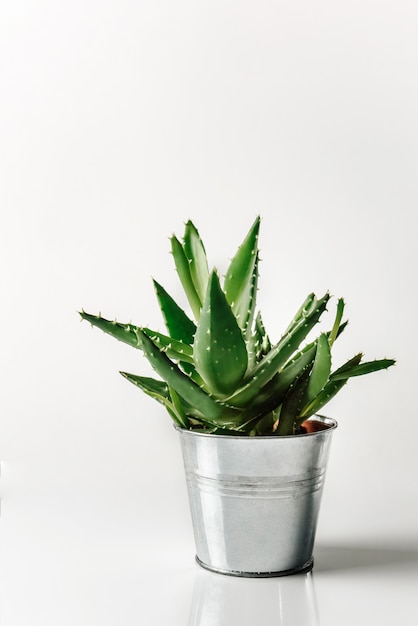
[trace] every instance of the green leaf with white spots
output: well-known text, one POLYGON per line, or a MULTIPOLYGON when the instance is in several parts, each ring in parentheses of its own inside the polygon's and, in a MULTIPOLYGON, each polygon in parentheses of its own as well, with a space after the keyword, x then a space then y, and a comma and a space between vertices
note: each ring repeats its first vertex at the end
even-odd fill
POLYGON ((247 368, 248 360, 246 345, 236 319, 221 288, 217 273, 214 271, 210 278, 195 337, 194 350, 194 359, 197 370, 214 394, 226 395, 238 386, 243 379, 247 368))
POLYGON ((179 418, 174 406, 171 401, 170 395, 166 383, 151 378, 139 376, 125 372, 120 372, 121 375, 127 380, 139 388, 145 393, 162 404, 166 408, 176 425, 182 428, 186 427, 184 421, 179 418))
POLYGON ((231 306, 240 327, 242 331, 246 334, 252 323, 254 316, 258 276, 258 238, 260 222, 260 217, 257 217, 245 239, 238 249, 230 264, 225 276, 224 283, 224 288, 227 301, 231 306))
POLYGON ((335 320, 332 328, 329 334, 329 338, 328 339, 330 347, 332 347, 336 338, 337 338, 341 331, 341 321, 345 305, 344 301, 341 297, 337 303, 337 307, 335 320))
POLYGON ((189 264, 190 275, 195 289, 201 302, 203 302, 207 287, 209 276, 208 264, 205 249, 199 234, 193 223, 189 220, 186 224, 184 238, 184 242, 183 249, 189 264))
POLYGON ((358 376, 364 375, 382 370, 394 365, 396 361, 393 359, 383 359, 355 364, 346 364, 340 368, 331 375, 331 379, 335 381, 358 376))
POLYGON ((298 416, 297 423, 300 424, 307 419, 315 414, 327 404, 342 388, 346 383, 348 379, 344 379, 342 380, 329 380, 325 386, 315 399, 313 400, 301 410, 298 416))
POLYGON ((186 363, 192 364, 194 363, 193 356, 193 348, 189 344, 176 340, 171 337, 152 330, 148 328, 141 328, 142 332, 146 334, 155 344, 160 350, 164 352, 172 359, 186 363))
POLYGON ((244 381, 244 385, 227 398, 227 402, 233 406, 242 407, 248 406, 254 399, 263 387, 278 373, 282 370, 302 342, 317 323, 320 317, 325 310, 329 298, 329 294, 325 294, 320 300, 316 300, 309 309, 301 316, 296 324, 293 324, 291 329, 270 351, 247 375, 244 381))
POLYGON ((163 351, 161 351, 147 335, 140 330, 144 353, 153 368, 165 382, 177 392, 177 394, 193 407, 197 407, 200 413, 205 416, 207 423, 224 426, 232 427, 236 427, 240 420, 240 414, 235 409, 230 408, 215 397, 207 393, 200 387, 172 361, 168 357, 163 351))
POLYGON ((327 333, 322 333, 317 340, 317 347, 314 361, 307 388, 307 396, 309 401, 315 398, 320 392, 323 389, 329 378, 331 369, 331 354, 327 333))
POLYGON ((278 342, 272 346, 259 314, 255 315, 259 258, 258 237, 260 220, 258 216, 229 265, 222 288, 216 270, 210 272, 205 249, 197 229, 190 220, 186 224, 182 242, 172 235, 171 248, 176 269, 195 320, 190 317, 155 280, 154 287, 167 330, 165 334, 146 328, 109 320, 82 312, 81 317, 110 336, 142 351, 162 381, 124 373, 125 378, 163 405, 178 426, 207 433, 229 435, 238 433, 248 436, 298 434, 303 421, 316 413, 338 393, 350 378, 372 373, 395 365, 393 358, 362 362, 361 352, 331 373, 331 348, 348 323, 343 321, 344 300, 339 298, 332 328, 309 340, 309 334, 316 326, 327 307, 329 293, 318 300, 313 292, 307 296, 278 342))
POLYGON ((154 280, 154 285, 157 297, 167 330, 172 338, 183 342, 192 345, 196 329, 196 325, 194 323, 186 314, 183 310, 159 283, 154 280))
POLYGON ((294 434, 295 423, 305 402, 308 388, 310 372, 308 367, 298 378, 292 386, 289 391, 283 402, 280 414, 280 418, 276 432, 277 435, 290 435, 294 434))
POLYGON ((88 321, 92 326, 96 327, 118 340, 131 346, 139 349, 142 347, 137 335, 138 327, 132 324, 127 324, 105 319, 100 315, 94 315, 81 311, 79 313, 82 319, 88 321))
POLYGON ((298 325, 301 319, 305 318, 310 310, 314 307, 317 301, 316 297, 314 293, 310 293, 305 299, 301 306, 299 308, 294 317, 288 326, 284 334, 285 335, 292 332, 296 325, 298 325))
POLYGON ((171 248, 177 272, 190 305, 196 320, 199 318, 202 301, 200 299, 199 295, 196 290, 190 271, 190 266, 182 245, 176 237, 172 235, 171 242, 171 248))
POLYGON ((269 383, 258 392, 253 401, 248 408, 243 411, 243 420, 258 417, 274 410, 280 406, 293 384, 308 367, 312 367, 316 351, 316 344, 313 344, 308 350, 302 351, 290 362, 285 367, 280 374, 276 374, 269 383))

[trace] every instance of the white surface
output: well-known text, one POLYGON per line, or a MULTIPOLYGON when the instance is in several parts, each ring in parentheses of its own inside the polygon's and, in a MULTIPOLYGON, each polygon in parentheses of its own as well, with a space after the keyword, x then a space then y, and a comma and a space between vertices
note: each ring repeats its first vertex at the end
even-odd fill
MULTIPOLYGON (((166 240, 189 216, 198 225, 213 263, 221 266, 231 256, 257 213, 262 214, 260 302, 268 329, 275 340, 309 290, 345 296, 350 326, 338 342, 337 362, 363 349, 367 358, 394 356, 399 361, 393 370, 350 382, 327 410, 340 424, 334 438, 318 532, 318 542, 325 550, 322 570, 318 557, 313 582, 320 624, 401 620, 414 624, 418 532, 416 347, 416 209, 418 197, 417 46, 418 8, 416 2, 253 1, 88 1, 16 0, 0 7, 0 259, 1 287, 0 416, 2 585, 4 625, 137 623, 141 619, 163 624, 188 623, 196 577, 184 481, 177 438, 161 409, 116 374, 119 368, 145 374, 149 369, 141 355, 78 323, 76 310, 100 311, 106 316, 162 328, 151 284, 151 274, 175 295, 180 294, 166 240)), ((271 616, 278 610, 279 585, 272 582, 257 585, 257 594, 271 588, 271 616)))
POLYGON ((4 475, 8 489, 2 517, 0 578, 1 588, 1 624, 7 626, 43 625, 81 626, 149 623, 175 626, 252 626, 256 623, 264 626, 325 626, 374 623, 384 626, 396 623, 415 625, 417 611, 418 545, 386 542, 318 542, 313 574, 292 576, 280 579, 239 579, 207 572, 195 564, 191 533, 169 512, 173 502, 148 504, 154 511, 145 513, 153 521, 147 525, 141 518, 137 499, 130 507, 121 507, 117 499, 109 497, 106 503, 97 493, 65 485, 60 490, 50 484, 24 486, 4 475), (164 520, 155 517, 155 508, 165 511, 164 520))

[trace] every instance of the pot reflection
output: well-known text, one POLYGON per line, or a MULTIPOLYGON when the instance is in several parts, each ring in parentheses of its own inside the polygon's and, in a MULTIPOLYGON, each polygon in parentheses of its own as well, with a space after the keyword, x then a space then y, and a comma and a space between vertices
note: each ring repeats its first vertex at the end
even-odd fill
POLYGON ((253 626, 260 623, 275 626, 319 626, 319 622, 312 573, 289 576, 278 578, 256 579, 240 578, 216 574, 202 569, 196 575, 189 626, 253 626))

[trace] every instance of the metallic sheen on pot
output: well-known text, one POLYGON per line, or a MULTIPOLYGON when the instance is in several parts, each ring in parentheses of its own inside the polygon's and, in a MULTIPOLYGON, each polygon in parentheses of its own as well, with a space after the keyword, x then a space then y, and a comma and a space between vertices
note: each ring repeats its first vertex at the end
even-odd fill
POLYGON ((264 437, 224 436, 198 433, 178 428, 183 454, 196 547, 196 558, 199 564, 210 570, 230 575, 256 577, 278 576, 309 570, 313 567, 312 555, 318 515, 332 434, 338 423, 320 415, 309 419, 309 433, 292 436, 268 436, 264 437))

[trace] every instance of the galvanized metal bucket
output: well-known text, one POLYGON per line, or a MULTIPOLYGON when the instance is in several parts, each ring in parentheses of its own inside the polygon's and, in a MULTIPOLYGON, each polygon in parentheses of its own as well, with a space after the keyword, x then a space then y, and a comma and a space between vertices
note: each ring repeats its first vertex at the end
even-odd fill
POLYGON ((309 433, 294 436, 260 437, 210 435, 179 429, 196 545, 196 558, 199 564, 212 571, 236 576, 259 577, 278 576, 309 571, 313 565, 312 555, 318 515, 332 434, 338 423, 320 415, 309 420, 309 433))

